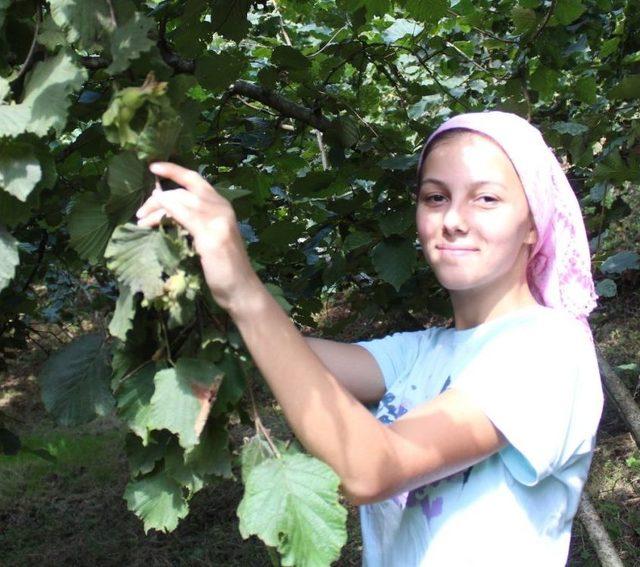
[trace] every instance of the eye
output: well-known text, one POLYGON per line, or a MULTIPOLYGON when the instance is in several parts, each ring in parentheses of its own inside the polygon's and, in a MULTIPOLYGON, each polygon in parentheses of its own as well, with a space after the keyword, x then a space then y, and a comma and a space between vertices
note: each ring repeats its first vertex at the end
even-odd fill
POLYGON ((492 195, 482 195, 477 198, 481 201, 482 204, 488 205, 492 205, 498 203, 499 199, 492 195))
POLYGON ((421 197, 421 201, 425 202, 426 204, 435 205, 445 202, 446 198, 444 195, 437 193, 432 193, 430 194, 426 194, 421 197))

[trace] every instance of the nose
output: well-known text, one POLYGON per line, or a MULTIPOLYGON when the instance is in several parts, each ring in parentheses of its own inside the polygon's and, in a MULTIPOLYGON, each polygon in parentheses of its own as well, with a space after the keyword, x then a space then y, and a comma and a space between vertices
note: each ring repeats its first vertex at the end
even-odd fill
POLYGON ((468 231, 468 226, 465 212, 462 205, 450 202, 444 213, 443 220, 443 226, 444 232, 451 235, 465 233, 468 231))

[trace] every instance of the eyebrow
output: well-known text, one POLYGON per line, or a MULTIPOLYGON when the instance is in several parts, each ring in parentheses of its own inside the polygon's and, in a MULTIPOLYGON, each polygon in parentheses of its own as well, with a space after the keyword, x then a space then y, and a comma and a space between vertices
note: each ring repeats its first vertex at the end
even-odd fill
MULTIPOLYGON (((473 190, 484 185, 497 185, 507 191, 507 187, 499 181, 485 180, 480 180, 472 183, 470 186, 473 190)), ((437 185, 443 188, 447 189, 448 185, 444 181, 434 178, 429 177, 424 179, 420 183, 420 187, 427 183, 432 183, 437 185)))

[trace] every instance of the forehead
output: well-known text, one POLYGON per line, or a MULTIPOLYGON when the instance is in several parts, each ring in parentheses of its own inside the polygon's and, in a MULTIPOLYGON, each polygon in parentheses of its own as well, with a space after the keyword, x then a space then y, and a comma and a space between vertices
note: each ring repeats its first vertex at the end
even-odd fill
POLYGON ((422 165, 420 179, 421 183, 427 177, 442 177, 445 182, 446 178, 464 176, 474 180, 489 180, 493 179, 510 185, 514 183, 520 185, 519 177, 509 157, 497 143, 487 136, 469 131, 447 134, 446 132, 434 141, 432 146, 428 151, 422 165))

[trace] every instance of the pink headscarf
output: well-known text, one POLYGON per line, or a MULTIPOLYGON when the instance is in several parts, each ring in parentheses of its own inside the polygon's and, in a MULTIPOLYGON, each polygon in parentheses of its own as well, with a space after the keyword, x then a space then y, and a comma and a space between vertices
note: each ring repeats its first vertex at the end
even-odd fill
POLYGON ((442 132, 455 128, 462 128, 479 132, 493 139, 509 157, 523 185, 538 235, 527 269, 528 282, 533 295, 539 304, 565 310, 586 323, 586 318, 596 305, 597 298, 591 274, 590 252, 584 223, 578 201, 559 163, 537 129, 516 115, 498 111, 462 114, 451 118, 441 125, 428 139, 423 148, 418 164, 418 176, 421 171, 426 149, 431 141, 442 132))

